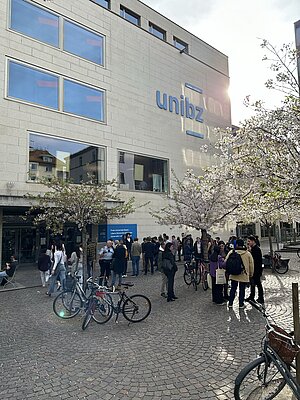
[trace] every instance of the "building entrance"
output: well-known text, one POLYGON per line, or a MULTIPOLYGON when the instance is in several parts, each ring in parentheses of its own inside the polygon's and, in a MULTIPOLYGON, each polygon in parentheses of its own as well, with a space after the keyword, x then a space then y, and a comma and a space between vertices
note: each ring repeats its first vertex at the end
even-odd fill
POLYGON ((8 227, 10 228, 3 227, 3 235, 2 244, 3 254, 2 258, 3 262, 9 261, 11 256, 14 255, 20 263, 31 263, 35 262, 36 252, 36 227, 8 227))

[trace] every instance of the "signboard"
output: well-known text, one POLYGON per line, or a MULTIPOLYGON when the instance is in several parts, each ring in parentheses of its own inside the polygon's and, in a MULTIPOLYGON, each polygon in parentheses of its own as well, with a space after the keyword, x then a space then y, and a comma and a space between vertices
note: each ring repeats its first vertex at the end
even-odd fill
POLYGON ((137 237, 137 224, 108 224, 106 225, 99 225, 98 228, 98 241, 100 242, 104 242, 108 240, 109 239, 118 240, 122 239, 122 236, 127 233, 131 233, 132 237, 133 238, 137 237))

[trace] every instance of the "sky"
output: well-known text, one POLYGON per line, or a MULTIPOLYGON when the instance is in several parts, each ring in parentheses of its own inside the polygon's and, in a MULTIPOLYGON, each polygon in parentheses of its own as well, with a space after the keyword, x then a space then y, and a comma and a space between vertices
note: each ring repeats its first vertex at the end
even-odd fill
POLYGON ((285 2, 280 0, 185 0, 141 0, 146 4, 214 47, 229 57, 230 93, 231 103, 232 123, 236 125, 254 113, 242 104, 246 96, 251 95, 250 99, 257 100, 261 98, 270 109, 280 104, 281 96, 265 88, 264 84, 266 80, 272 76, 266 61, 262 61, 263 56, 268 53, 260 47, 261 39, 266 39, 278 48, 284 43, 295 43, 294 22, 300 19, 300 0, 289 0, 285 2))

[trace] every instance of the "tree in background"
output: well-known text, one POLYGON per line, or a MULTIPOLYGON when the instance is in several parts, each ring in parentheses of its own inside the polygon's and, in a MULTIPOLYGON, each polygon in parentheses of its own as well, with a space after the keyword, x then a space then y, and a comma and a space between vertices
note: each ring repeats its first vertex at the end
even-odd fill
POLYGON ((87 229, 88 225, 99 224, 107 219, 122 218, 135 211, 133 196, 126 202, 120 200, 120 197, 116 187, 115 181, 106 181, 101 183, 97 183, 91 178, 86 182, 79 184, 75 184, 55 178, 50 181, 44 180, 39 181, 51 190, 36 196, 29 195, 28 197, 32 200, 33 204, 29 212, 33 217, 35 224, 46 224, 46 229, 51 229, 57 233, 61 232, 65 223, 74 223, 82 233, 83 260, 84 272, 84 279, 86 279, 87 273, 87 229))

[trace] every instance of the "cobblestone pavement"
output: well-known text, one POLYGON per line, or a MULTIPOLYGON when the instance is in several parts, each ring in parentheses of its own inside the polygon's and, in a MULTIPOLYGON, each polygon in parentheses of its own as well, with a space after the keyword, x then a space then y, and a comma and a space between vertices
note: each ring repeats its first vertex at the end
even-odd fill
MULTIPOLYGON (((260 315, 248 305, 245 310, 239 310, 236 303, 233 310, 211 304, 211 291, 204 292, 200 286, 197 293, 183 283, 181 265, 176 277, 176 293, 179 299, 169 304, 159 294, 161 278, 157 271, 154 276, 142 276, 134 278, 135 286, 129 289, 129 293, 145 293, 152 301, 152 312, 145 322, 129 325, 122 316, 116 325, 113 320, 103 326, 92 322, 86 331, 81 331, 82 315, 70 320, 61 320, 52 313, 52 299, 46 297, 41 287, 0 293, 1 309, 0 396, 2 400, 15 399, 86 399, 90 400, 129 399, 204 399, 233 400, 233 380, 241 368, 258 354, 264 331, 264 324, 260 315)), ((299 282, 300 261, 295 254, 292 256, 290 273, 282 276, 266 271, 264 283, 267 308, 279 324, 287 328, 292 328, 291 295, 292 282, 299 282)))

